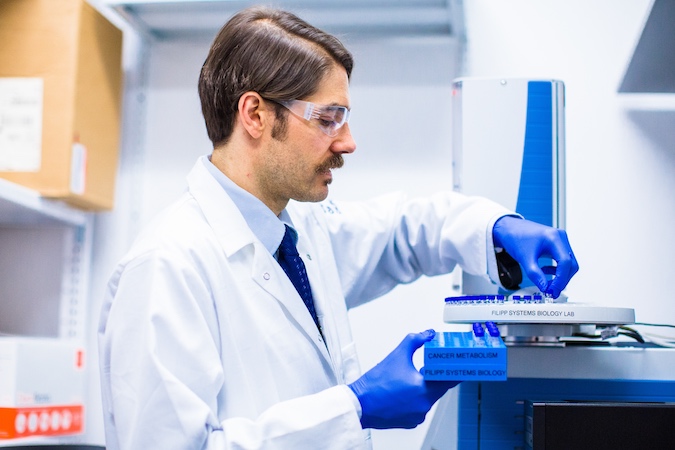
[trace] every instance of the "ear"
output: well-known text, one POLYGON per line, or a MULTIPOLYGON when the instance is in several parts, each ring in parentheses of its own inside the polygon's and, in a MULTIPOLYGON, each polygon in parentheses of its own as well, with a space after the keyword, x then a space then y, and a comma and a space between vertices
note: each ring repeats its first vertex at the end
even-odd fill
POLYGON ((256 139, 261 137, 266 125, 269 121, 271 111, 265 107, 265 102, 259 94, 253 91, 250 91, 243 94, 240 98, 238 104, 238 116, 240 122, 246 131, 252 138, 256 139))

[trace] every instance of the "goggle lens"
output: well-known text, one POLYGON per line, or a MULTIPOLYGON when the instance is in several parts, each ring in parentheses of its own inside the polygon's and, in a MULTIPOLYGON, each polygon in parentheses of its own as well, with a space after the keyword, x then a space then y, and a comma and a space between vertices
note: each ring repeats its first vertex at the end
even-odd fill
POLYGON ((296 116, 303 118, 308 121, 315 120, 320 130, 331 137, 335 137, 342 126, 349 121, 350 111, 346 106, 322 105, 317 105, 313 103, 299 100, 293 100, 289 101, 274 101, 285 107, 296 116))
POLYGON ((330 136, 335 136, 340 128, 348 121, 349 115, 349 110, 343 106, 327 106, 323 107, 318 107, 318 120, 319 126, 324 132, 330 136))

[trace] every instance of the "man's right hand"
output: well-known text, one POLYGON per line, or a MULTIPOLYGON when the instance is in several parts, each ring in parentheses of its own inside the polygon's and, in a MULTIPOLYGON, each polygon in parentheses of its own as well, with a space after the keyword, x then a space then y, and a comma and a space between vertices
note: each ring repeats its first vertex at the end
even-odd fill
POLYGON ((438 399, 444 395, 447 390, 457 385, 459 382, 441 381, 426 381, 413 364, 412 357, 416 350, 435 336, 435 330, 428 330, 421 333, 411 333, 382 361, 349 386, 357 396, 362 408, 361 424, 363 428, 387 429, 392 428, 413 428, 423 422, 427 413, 438 399))

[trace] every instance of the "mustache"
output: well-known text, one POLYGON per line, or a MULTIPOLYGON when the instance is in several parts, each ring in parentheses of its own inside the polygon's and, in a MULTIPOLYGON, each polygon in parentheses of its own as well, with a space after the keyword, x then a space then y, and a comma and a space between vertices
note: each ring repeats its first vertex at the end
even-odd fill
POLYGON ((341 154, 337 154, 332 155, 327 161, 322 164, 317 168, 317 172, 324 172, 328 170, 341 168, 344 164, 344 160, 341 154))

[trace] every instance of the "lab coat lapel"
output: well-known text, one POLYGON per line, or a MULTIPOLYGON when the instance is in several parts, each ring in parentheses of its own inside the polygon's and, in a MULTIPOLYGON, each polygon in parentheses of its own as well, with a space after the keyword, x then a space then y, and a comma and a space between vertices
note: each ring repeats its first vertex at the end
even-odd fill
POLYGON ((328 350, 333 369, 339 382, 343 382, 342 372, 339 368, 341 351, 339 340, 336 333, 336 326, 334 322, 335 316, 329 311, 331 303, 325 288, 326 287, 318 264, 315 259, 317 256, 309 243, 305 239, 300 238, 298 244, 298 250, 305 264, 313 295, 316 309, 322 327, 322 331, 325 342, 325 346, 328 350))
MULTIPOLYGON (((332 368, 332 363, 326 347, 316 326, 308 310, 300 296, 288 277, 276 260, 263 248, 262 244, 257 244, 254 254, 251 275, 252 279, 263 289, 278 300, 285 308, 293 319, 322 354, 332 368)), ((311 283, 312 276, 308 274, 311 283)))

